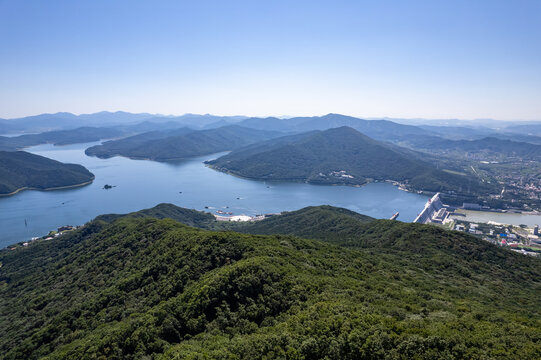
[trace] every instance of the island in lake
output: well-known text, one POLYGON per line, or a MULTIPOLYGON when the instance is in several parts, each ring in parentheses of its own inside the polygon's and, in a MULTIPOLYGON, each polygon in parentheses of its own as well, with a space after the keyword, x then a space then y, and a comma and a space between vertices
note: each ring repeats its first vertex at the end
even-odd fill
POLYGON ((75 164, 67 164, 41 156, 22 151, 10 152, 4 151, 0 151, 0 196, 12 195, 22 190, 28 189, 45 190, 51 190, 85 185, 91 183, 94 179, 94 175, 81 165, 75 164))

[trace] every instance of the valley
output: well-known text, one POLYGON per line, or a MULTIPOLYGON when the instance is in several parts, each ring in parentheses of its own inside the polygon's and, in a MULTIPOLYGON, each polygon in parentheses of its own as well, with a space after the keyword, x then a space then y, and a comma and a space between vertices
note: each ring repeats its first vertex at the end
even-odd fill
POLYGON ((171 1, 1 1, 0 8, 2 51, 0 58, 0 360, 541 360, 541 40, 541 0, 501 1, 171 1))

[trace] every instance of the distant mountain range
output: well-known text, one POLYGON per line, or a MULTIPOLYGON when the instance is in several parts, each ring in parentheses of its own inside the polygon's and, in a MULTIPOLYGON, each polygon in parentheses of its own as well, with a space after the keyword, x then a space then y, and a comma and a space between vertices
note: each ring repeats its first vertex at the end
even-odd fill
POLYGON ((539 123, 531 123, 529 124, 511 125, 505 128, 506 131, 527 135, 541 136, 541 124, 539 123))
POLYGON ((212 215, 164 204, 138 213, 102 216, 78 229, 46 241, 36 241, 25 247, 0 252, 0 352, 5 359, 146 359, 162 358, 173 359, 384 359, 539 359, 541 262, 537 259, 512 252, 461 232, 447 231, 434 226, 373 219, 342 209, 326 206, 306 208, 249 224, 217 223, 212 215), (237 226, 242 232, 207 230, 219 226, 233 231, 237 226))
POLYGON ((75 115, 71 113, 62 112, 53 114, 43 114, 8 120, 0 120, 0 133, 25 132, 31 132, 35 133, 40 132, 56 130, 64 130, 87 126, 107 126, 140 122, 154 116, 149 114, 135 114, 124 112, 102 112, 91 114, 75 115))
POLYGON ((94 179, 94 175, 81 165, 71 164, 66 164, 44 157, 21 151, 13 152, 0 151, 0 195, 9 195, 26 188, 30 189, 47 190, 58 188, 76 186, 90 182, 94 179))
POLYGON ((107 158, 120 155, 134 159, 147 159, 161 161, 171 161, 237 149, 247 145, 277 137, 284 134, 274 131, 264 131, 231 125, 215 129, 195 131, 187 128, 183 128, 172 131, 158 131, 145 133, 119 140, 105 142, 104 144, 88 148, 85 153, 90 156, 96 156, 102 158, 107 158))
POLYGON ((439 170, 431 165, 392 149, 384 144, 370 138, 349 127, 341 127, 322 131, 318 131, 275 139, 243 148, 207 163, 215 169, 248 178, 265 180, 300 181, 318 184, 338 184, 361 185, 371 181, 391 180, 406 183, 408 187, 419 190, 438 191, 453 191, 461 193, 468 193, 472 191, 479 191, 482 186, 477 180, 439 170))
POLYGON ((45 132, 38 134, 32 134, 10 137, 0 136, 0 150, 9 151, 13 151, 22 149, 26 147, 49 143, 56 145, 64 145, 98 141, 102 139, 112 138, 121 136, 125 134, 125 132, 116 128, 101 127, 103 128, 87 127, 81 127, 70 130, 62 130, 45 132))
POLYGON ((103 111, 98 113, 77 115, 65 112, 52 114, 43 114, 13 119, 0 119, 0 134, 17 133, 35 133, 47 131, 72 129, 82 127, 107 127, 133 125, 144 122, 148 123, 155 124, 154 128, 147 130, 157 130, 156 125, 166 123, 174 123, 176 127, 191 126, 197 128, 201 128, 220 121, 226 121, 229 123, 237 122, 247 117, 237 116, 224 117, 223 116, 186 114, 179 116, 168 116, 144 113, 112 112, 103 111))
POLYGON ((271 118, 249 118, 238 123, 238 125, 257 129, 299 133, 316 130, 325 130, 338 127, 347 126, 357 130, 370 137, 379 140, 392 141, 408 135, 431 135, 431 132, 415 126, 400 124, 385 120, 365 120, 353 117, 336 114, 329 114, 319 117, 296 117, 287 119, 271 118))
MULTIPOLYGON (((474 126, 467 122, 442 121, 443 126, 421 124, 413 125, 397 123, 389 120, 366 120, 338 114, 329 114, 322 116, 282 118, 272 117, 268 118, 187 114, 180 116, 168 116, 148 114, 134 114, 123 112, 102 112, 93 114, 76 115, 68 113, 46 114, 11 120, 0 120, 0 132, 41 132, 12 137, 0 136, 0 150, 13 151, 36 145, 48 143, 59 145, 90 142, 109 139, 118 139, 89 149, 86 154, 102 157, 120 155, 138 159, 169 161, 221 151, 236 150, 241 147, 287 134, 301 134, 313 131, 321 131, 344 126, 350 127, 376 140, 395 144, 401 147, 393 149, 406 156, 405 147, 415 151, 423 150, 422 154, 412 153, 408 154, 437 165, 444 153, 452 152, 454 156, 471 158, 471 152, 478 152, 477 157, 481 159, 485 156, 511 156, 538 159, 536 144, 541 146, 541 125, 536 123, 514 125, 499 123, 500 127, 474 126), (224 130, 231 126, 238 126, 245 129, 241 139, 232 137, 231 133, 224 130), (255 133, 249 134, 248 129, 268 132, 263 138, 255 133), (42 132, 44 128, 56 130, 42 132)), ((465 187, 469 189, 477 185, 468 182, 465 187)))
POLYGON ((128 135, 142 132, 187 127, 198 130, 216 128, 234 124, 255 129, 295 133, 333 128, 343 126, 349 126, 377 140, 397 142, 407 140, 409 136, 437 136, 453 140, 472 140, 492 136, 504 135, 512 140, 527 141, 516 137, 529 135, 533 143, 541 142, 541 124, 534 122, 501 122, 489 120, 468 121, 452 120, 415 120, 383 118, 367 120, 339 114, 328 114, 323 116, 282 118, 274 117, 219 116, 208 114, 186 114, 179 116, 169 116, 145 113, 105 112, 77 115, 70 113, 43 114, 8 120, 0 119, 0 134, 15 133, 40 133, 46 131, 73 129, 83 127, 114 127, 128 135))

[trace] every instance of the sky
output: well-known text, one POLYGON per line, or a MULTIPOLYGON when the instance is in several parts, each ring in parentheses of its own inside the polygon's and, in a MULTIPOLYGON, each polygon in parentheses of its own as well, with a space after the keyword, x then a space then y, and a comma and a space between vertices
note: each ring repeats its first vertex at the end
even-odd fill
POLYGON ((40 1, 0 0, 0 118, 11 118, 48 112, 87 113, 116 110, 167 114, 206 113, 221 115, 276 116, 321 115, 332 112, 362 117, 494 119, 509 120, 541 120, 541 0, 442 0, 304 1, 282 0, 250 1, 136 1, 92 0, 40 1))

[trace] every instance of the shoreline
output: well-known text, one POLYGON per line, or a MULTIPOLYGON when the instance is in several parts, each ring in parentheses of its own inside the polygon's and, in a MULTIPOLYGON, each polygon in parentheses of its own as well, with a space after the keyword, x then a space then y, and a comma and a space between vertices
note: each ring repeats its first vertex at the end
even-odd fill
POLYGON ((278 180, 270 179, 255 178, 243 176, 229 171, 225 171, 221 169, 210 164, 204 163, 205 167, 207 167, 215 171, 219 172, 236 177, 242 179, 255 181, 272 182, 280 182, 301 183, 318 186, 344 186, 355 187, 360 188, 368 185, 374 183, 386 183, 394 186, 398 188, 398 190, 410 193, 421 195, 427 195, 422 192, 415 190, 410 190, 405 188, 398 182, 394 180, 388 180, 368 181, 362 184, 333 183, 319 183, 311 182, 304 180, 282 179, 278 180))
POLYGON ((0 194, 0 197, 6 197, 16 195, 16 194, 25 190, 47 191, 52 191, 66 189, 75 188, 85 186, 90 184, 95 180, 95 176, 90 180, 82 183, 57 187, 47 188, 43 189, 32 187, 25 187, 19 188, 14 191, 10 193, 4 194, 0 194))
POLYGON ((194 158, 211 155, 213 154, 207 154, 199 155, 191 157, 173 158, 169 159, 160 159, 140 157, 135 157, 123 155, 118 154, 110 156, 106 156, 90 155, 85 153, 85 155, 89 157, 94 157, 99 159, 104 160, 110 159, 116 157, 132 160, 137 161, 151 161, 159 163, 173 163, 182 161, 186 161, 194 158))

